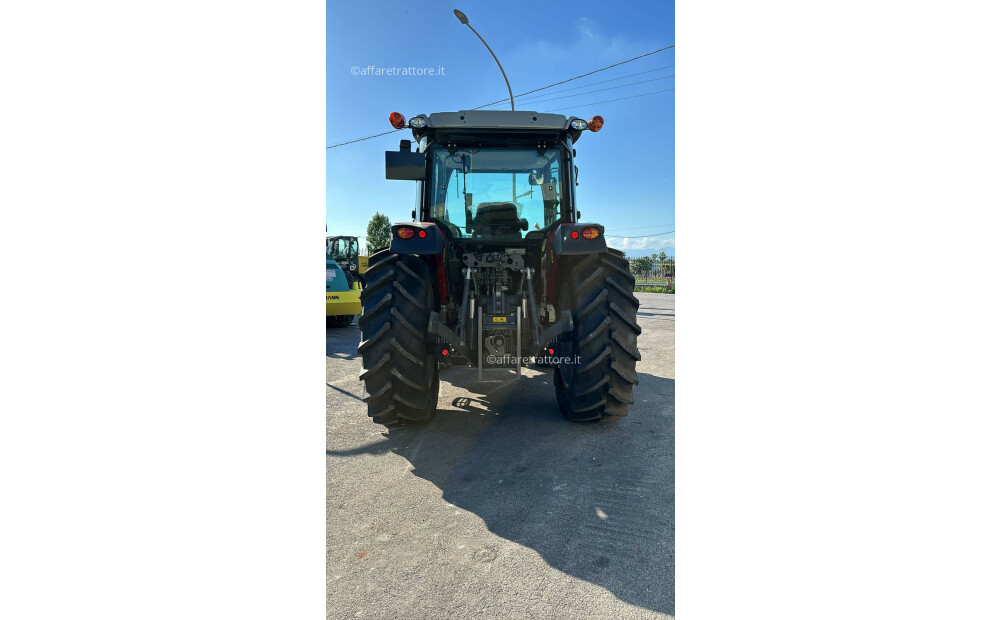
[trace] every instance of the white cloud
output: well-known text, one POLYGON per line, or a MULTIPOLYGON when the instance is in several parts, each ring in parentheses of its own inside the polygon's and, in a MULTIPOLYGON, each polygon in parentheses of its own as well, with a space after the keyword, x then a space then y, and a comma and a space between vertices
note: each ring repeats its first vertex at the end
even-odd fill
POLYGON ((599 37, 594 32, 592 19, 582 17, 577 21, 576 30, 586 39, 594 40, 599 37))
POLYGON ((594 69, 591 64, 602 61, 619 61, 639 55, 661 47, 658 41, 637 41, 624 36, 608 36, 602 32, 598 23, 583 16, 574 22, 572 31, 574 35, 571 41, 558 43, 552 41, 540 39, 527 40, 508 53, 512 62, 529 62, 533 65, 537 65, 539 59, 544 59, 545 63, 550 66, 581 59, 587 59, 587 65, 580 68, 586 70, 594 69))

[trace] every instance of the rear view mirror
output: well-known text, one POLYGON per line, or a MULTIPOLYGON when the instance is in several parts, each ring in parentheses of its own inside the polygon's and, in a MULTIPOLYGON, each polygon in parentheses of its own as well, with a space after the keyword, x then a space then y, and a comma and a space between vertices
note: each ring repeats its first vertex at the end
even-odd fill
POLYGON ((424 153, 404 151, 386 151, 385 155, 386 169, 386 179, 393 180, 402 180, 423 181, 425 178, 425 158, 424 153))

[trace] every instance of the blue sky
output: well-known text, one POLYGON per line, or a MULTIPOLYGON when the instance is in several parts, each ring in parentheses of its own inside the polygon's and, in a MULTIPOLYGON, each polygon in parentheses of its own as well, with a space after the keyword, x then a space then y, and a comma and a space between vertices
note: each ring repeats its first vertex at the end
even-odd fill
MULTIPOLYGON (((451 9, 460 8, 502 61, 515 95, 674 44, 674 2, 609 3, 588 1, 573 3, 540 1, 519 7, 510 3, 457 0, 450 2, 394 0, 362 3, 327 3, 327 145, 392 130, 387 117, 394 110, 406 116, 472 108, 507 96, 506 88, 498 67, 475 35, 456 19, 451 9), (364 71, 368 67, 444 67, 443 76, 352 75, 352 66, 364 71)), ((605 224, 610 244, 634 256, 663 251, 673 256, 674 234, 622 239, 674 231, 674 91, 619 101, 595 103, 674 88, 674 48, 515 101, 516 109, 559 113, 587 118, 600 113, 606 120, 600 133, 585 132, 577 146, 580 185, 576 192, 584 220, 605 224)), ((369 218, 378 210, 394 221, 409 221, 415 198, 414 183, 384 179, 384 151, 398 149, 399 139, 411 138, 407 130, 327 150, 327 219, 330 233, 364 236, 369 218)))

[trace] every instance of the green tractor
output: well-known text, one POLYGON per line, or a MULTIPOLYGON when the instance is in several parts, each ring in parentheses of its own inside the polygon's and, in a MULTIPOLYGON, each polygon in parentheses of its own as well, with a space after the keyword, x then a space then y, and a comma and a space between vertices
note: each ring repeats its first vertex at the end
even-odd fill
MULTIPOLYGON (((576 202, 575 146, 585 131, 598 132, 604 118, 583 119, 548 113, 476 110, 419 115, 408 121, 415 143, 401 139, 399 151, 386 152, 386 179, 415 181, 419 208, 411 214, 413 221, 393 224, 389 247, 372 255, 360 297, 362 303, 360 352, 368 415, 381 424, 427 422, 436 412, 440 370, 455 363, 477 367, 480 380, 485 368, 513 368, 520 379, 522 364, 538 359, 552 367, 556 401, 564 417, 573 421, 612 420, 627 414, 637 382, 636 363, 640 358, 634 281, 623 253, 606 246, 603 225, 582 221, 576 202)), ((394 112, 389 121, 397 129, 408 125, 401 114, 394 112)))

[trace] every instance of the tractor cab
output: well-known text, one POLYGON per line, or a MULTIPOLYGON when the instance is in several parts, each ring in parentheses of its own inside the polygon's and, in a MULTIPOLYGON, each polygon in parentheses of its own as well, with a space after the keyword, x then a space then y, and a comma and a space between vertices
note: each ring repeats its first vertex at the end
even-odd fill
MULTIPOLYGON (((546 232, 561 224, 576 222, 574 146, 585 130, 598 131, 604 124, 598 115, 590 121, 561 115, 526 111, 490 111, 474 110, 415 116, 408 122, 418 146, 413 153, 411 140, 401 140, 399 152, 386 152, 386 178, 418 181, 419 221, 437 223, 452 241, 505 242, 544 239, 546 232)), ((403 127, 406 119, 395 113, 394 125, 403 127)))
POLYGON ((354 281, 359 281, 363 282, 360 266, 358 237, 350 236, 330 236, 326 238, 327 246, 327 252, 330 256, 330 260, 334 260, 347 275, 354 281))

